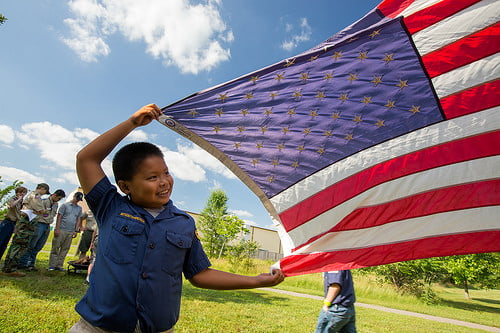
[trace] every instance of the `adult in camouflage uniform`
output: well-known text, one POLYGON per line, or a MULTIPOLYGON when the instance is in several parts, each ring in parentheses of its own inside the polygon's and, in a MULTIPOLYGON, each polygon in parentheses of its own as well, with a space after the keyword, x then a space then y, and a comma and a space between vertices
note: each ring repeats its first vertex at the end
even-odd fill
MULTIPOLYGON (((19 277, 25 276, 25 273, 17 271, 19 260, 25 253, 33 236, 37 222, 33 215, 31 219, 27 214, 22 213, 20 218, 15 227, 15 232, 5 259, 5 263, 1 273, 8 276, 19 277)), ((23 210, 31 210, 36 215, 41 215, 45 213, 41 196, 49 193, 49 185, 42 183, 37 185, 36 190, 30 193, 23 201, 23 210)))
POLYGON ((24 197, 28 191, 26 187, 20 186, 15 189, 15 195, 10 198, 7 202, 8 209, 5 218, 0 225, 0 258, 2 257, 6 249, 14 231, 15 226, 21 215, 21 211, 24 197))

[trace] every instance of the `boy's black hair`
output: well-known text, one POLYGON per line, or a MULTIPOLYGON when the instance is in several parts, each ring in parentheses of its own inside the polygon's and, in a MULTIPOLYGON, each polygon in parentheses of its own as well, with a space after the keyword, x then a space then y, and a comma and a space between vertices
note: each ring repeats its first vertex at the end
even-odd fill
POLYGON ((65 190, 59 189, 57 190, 53 193, 53 194, 60 197, 65 197, 66 195, 64 191, 65 190))
POLYGON ((157 156, 163 158, 164 156, 160 149, 156 145, 146 142, 136 142, 123 146, 115 155, 112 162, 112 167, 116 183, 121 180, 127 181, 132 179, 133 175, 137 172, 138 165, 145 159, 151 156, 157 156))
POLYGON ((22 192, 27 193, 28 191, 28 189, 27 188, 22 186, 17 186, 19 187, 16 187, 15 191, 16 195, 17 193, 22 192))

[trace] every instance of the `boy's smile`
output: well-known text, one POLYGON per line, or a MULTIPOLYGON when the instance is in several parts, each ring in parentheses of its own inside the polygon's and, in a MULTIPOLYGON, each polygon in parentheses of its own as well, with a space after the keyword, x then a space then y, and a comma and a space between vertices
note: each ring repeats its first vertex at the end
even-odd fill
POLYGON ((131 201, 140 206, 146 208, 160 208, 170 200, 174 181, 163 158, 153 155, 143 160, 139 165, 136 172, 130 181, 124 181, 125 185, 125 193, 130 195, 131 201))

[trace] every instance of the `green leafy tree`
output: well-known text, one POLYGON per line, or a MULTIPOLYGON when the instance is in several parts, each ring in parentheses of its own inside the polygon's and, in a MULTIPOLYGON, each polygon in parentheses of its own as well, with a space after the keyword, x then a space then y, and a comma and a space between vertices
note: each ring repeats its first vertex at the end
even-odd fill
POLYGON ((1 14, 0 15, 0 25, 4 23, 6 20, 7 22, 7 18, 1 14))
POLYGON ((447 273, 442 264, 442 258, 426 258, 428 259, 415 260, 371 267, 363 269, 362 271, 375 273, 381 282, 392 284, 400 294, 411 294, 420 298, 427 303, 433 303, 437 301, 436 295, 432 289, 431 284, 444 279, 447 273))
POLYGON ((202 234, 202 240, 208 255, 211 257, 221 257, 227 249, 227 244, 236 238, 239 233, 248 231, 244 227, 244 222, 236 216, 227 212, 227 204, 228 198, 226 194, 223 190, 218 189, 211 192, 205 207, 201 213, 200 224, 200 230, 202 234))
POLYGON ((444 266, 450 276, 455 283, 463 288, 466 300, 470 300, 469 288, 472 283, 477 287, 482 288, 498 288, 500 284, 500 253, 482 253, 480 254, 473 254, 447 257, 443 259, 444 266))
MULTIPOLYGON (((1 189, 0 190, 0 219, 4 219, 6 213, 8 208, 7 206, 7 202, 9 198, 12 194, 11 192, 15 190, 15 188, 23 184, 23 182, 18 180, 17 180, 12 184, 7 186, 1 189)), ((0 183, 4 183, 3 182, 2 177, 0 175, 0 183)))
POLYGON ((236 272, 243 270, 243 272, 250 272, 255 266, 253 256, 255 252, 259 247, 259 245, 257 242, 248 240, 242 240, 237 244, 230 247, 229 252, 229 262, 231 265, 231 271, 236 272))

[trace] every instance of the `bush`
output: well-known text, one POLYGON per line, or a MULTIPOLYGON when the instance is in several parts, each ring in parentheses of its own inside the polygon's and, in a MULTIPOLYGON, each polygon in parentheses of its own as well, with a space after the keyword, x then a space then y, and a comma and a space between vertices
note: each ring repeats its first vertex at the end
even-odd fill
POLYGON ((247 273, 255 268, 254 258, 252 259, 253 254, 259 247, 258 242, 252 241, 243 240, 237 245, 230 247, 228 260, 229 260, 231 266, 230 269, 231 272, 243 271, 243 272, 247 273))

